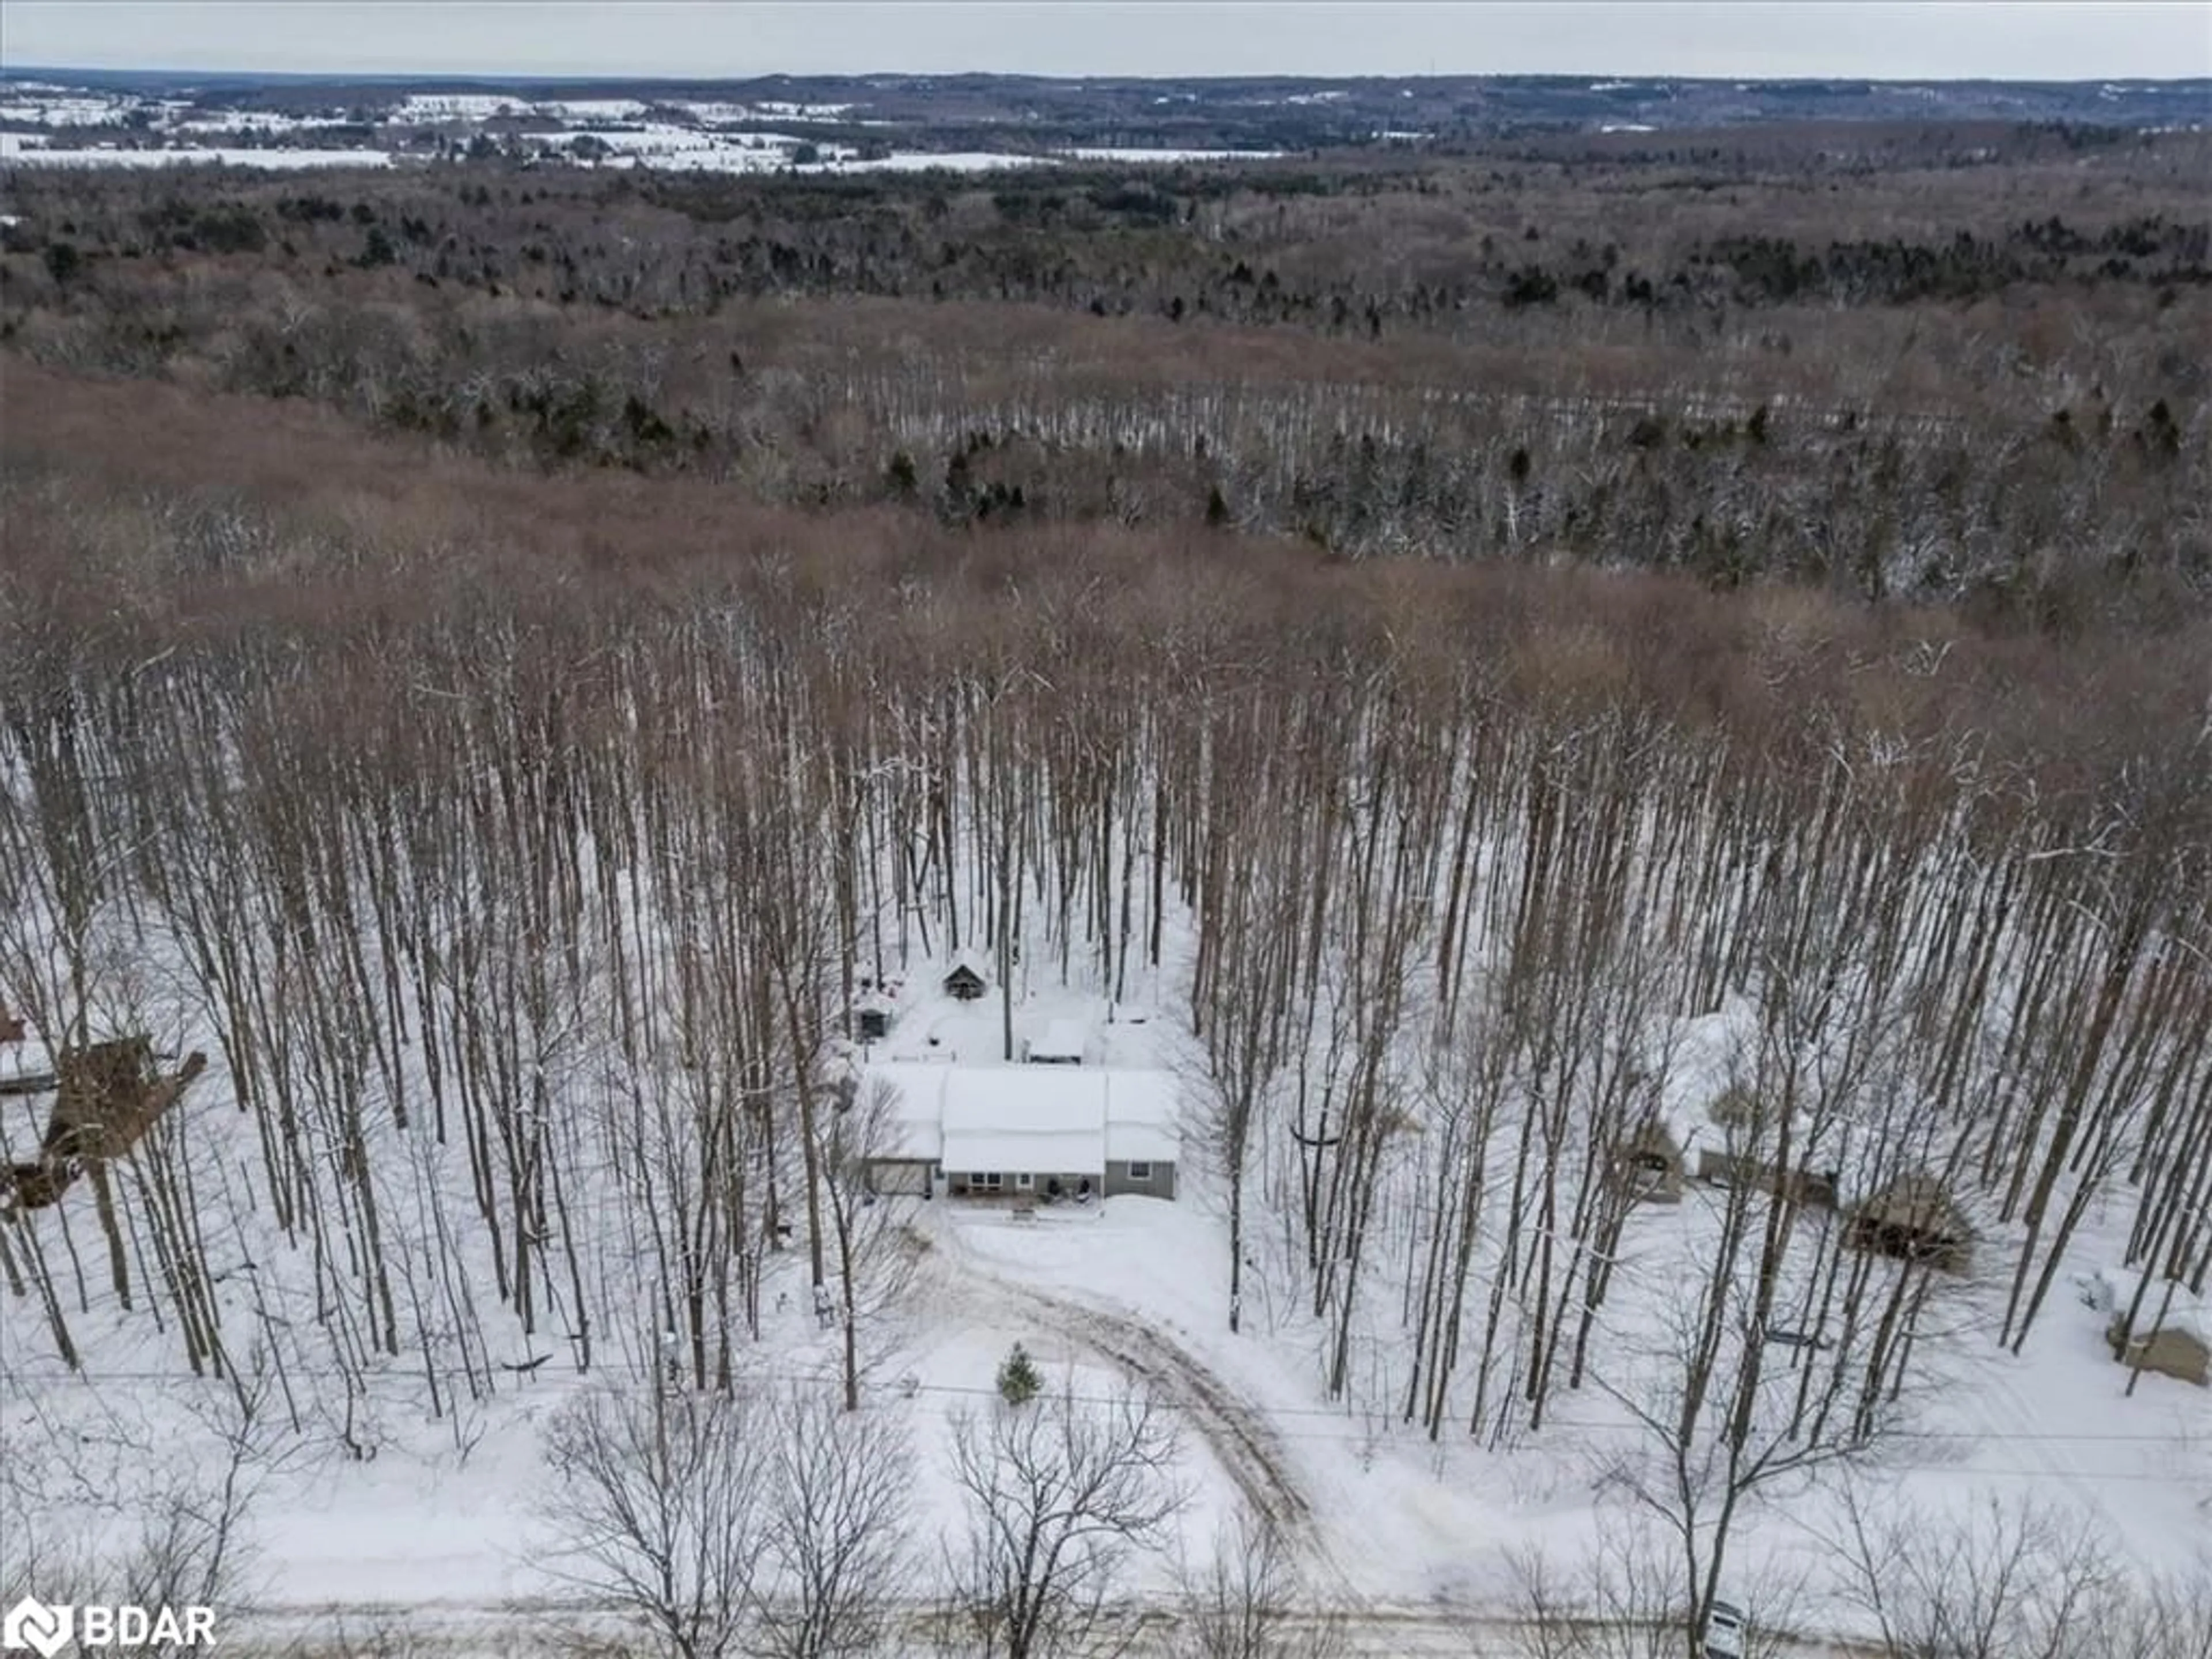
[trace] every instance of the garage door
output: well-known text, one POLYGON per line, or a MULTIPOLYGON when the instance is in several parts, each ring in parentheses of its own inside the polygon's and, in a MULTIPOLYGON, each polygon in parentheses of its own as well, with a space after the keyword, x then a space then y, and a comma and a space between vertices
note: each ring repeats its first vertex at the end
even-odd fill
POLYGON ((873 1165, 873 1186, 878 1192, 887 1194, 927 1196, 930 1192, 930 1165, 922 1162, 879 1161, 873 1165))

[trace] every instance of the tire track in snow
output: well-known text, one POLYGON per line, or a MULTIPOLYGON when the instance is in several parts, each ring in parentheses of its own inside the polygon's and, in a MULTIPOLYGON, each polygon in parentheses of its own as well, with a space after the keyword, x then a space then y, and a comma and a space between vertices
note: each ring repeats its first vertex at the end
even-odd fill
POLYGON ((959 1273, 945 1268, 939 1275, 943 1291, 981 1304, 993 1316, 1002 1317, 1010 1301, 1065 1342, 1096 1352, 1149 1384, 1193 1423, 1254 1514, 1273 1522, 1316 1580, 1322 1580, 1347 1612, 1369 1605, 1325 1543, 1310 1499, 1290 1474, 1280 1441, 1261 1412, 1240 1401, 1232 1387, 1196 1357, 1159 1329, 1110 1306, 1006 1278, 971 1251, 961 1248, 959 1273), (979 1285, 988 1285, 991 1299, 975 1296, 979 1285))
POLYGON ((2066 1491, 2095 1518, 2101 1530, 2111 1535, 2118 1531, 2117 1522, 2106 1507, 2103 1486, 2084 1465, 2075 1443, 2062 1433, 2053 1433, 2048 1423, 2037 1413, 2003 1364, 1990 1367, 1981 1431, 1968 1428, 1960 1437, 1981 1450, 1990 1441, 2014 1448, 2013 1454, 2035 1468, 2042 1477, 2066 1491))

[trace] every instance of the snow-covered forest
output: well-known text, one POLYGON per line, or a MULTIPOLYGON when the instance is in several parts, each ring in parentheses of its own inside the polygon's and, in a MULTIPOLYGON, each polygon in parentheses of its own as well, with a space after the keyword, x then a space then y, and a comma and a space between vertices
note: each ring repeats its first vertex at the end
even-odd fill
MULTIPOLYGON (((867 1131, 844 1079, 856 999, 973 948, 996 962, 1003 1002, 1069 992, 1149 1010, 1180 1075, 1226 1332, 1295 1354, 1312 1405, 1400 1449, 1431 1443, 1550 1468, 1595 1443, 1583 1507, 1650 1526, 1667 1600, 1706 1597, 1778 1502, 1894 1451, 1931 1395, 1978 1389, 1966 1364, 2080 1320, 2077 1275, 2115 1269, 2119 1318, 2145 1331, 2198 1307, 2212 1246, 2212 969, 2203 719, 2160 665, 2104 681, 2095 720, 2063 659, 1784 593, 1724 600, 1644 579, 1185 565, 1113 544, 934 569, 811 553, 656 577, 404 552, 388 542, 180 501, 117 505, 95 524, 33 482, 9 506, 40 554, 9 571, 0 942, 9 1006, 56 1054, 128 1035, 209 1066, 135 1146, 2 1227, 13 1501, 51 1520, 89 1452, 67 1444, 84 1403, 143 1377, 229 1433, 241 1460, 370 1462, 438 1425, 457 1463, 509 1396, 787 1401, 776 1304, 826 1286, 853 1340, 818 1368, 837 1404, 889 1397, 915 1237, 858 1179, 867 1131), (1905 1181, 1941 1188, 1963 1250, 1852 1249, 1863 1204, 1905 1181), (1740 1171, 1648 1204, 1652 1137, 1740 1171), (1663 1295, 1636 1271, 1670 1249, 1663 1295)), ((2183 1385, 2106 1364, 2110 1419, 2161 1435, 2183 1385)), ((2176 1439, 2161 1517, 2179 1538, 2210 1491, 2203 1443, 2176 1439)), ((36 1096, 0 1116, 14 1164, 38 1167, 36 1096)))

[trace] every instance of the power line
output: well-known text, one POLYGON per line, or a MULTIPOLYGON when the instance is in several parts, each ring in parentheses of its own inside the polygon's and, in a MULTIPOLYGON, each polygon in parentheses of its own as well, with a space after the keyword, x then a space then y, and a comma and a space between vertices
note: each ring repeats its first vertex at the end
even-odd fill
MULTIPOLYGON (((1984 1443, 2134 1443, 2173 1445, 2173 1433, 1982 1431, 1978 1430, 1899 1427, 1883 1429, 1881 1438, 1984 1443)), ((1228 1419, 1263 1427, 1283 1417, 1356 1421, 1362 1413, 1338 1407, 1261 1407, 1237 1401, 1203 1402, 1156 1401, 1158 1408, 1228 1419)), ((106 1369, 68 1370, 40 1376, 0 1373, 0 1382, 90 1385, 98 1382, 173 1382, 188 1385, 226 1379, 222 1376, 197 1376, 173 1370, 106 1369)), ((312 1381, 362 1380, 405 1385, 420 1381, 420 1373, 361 1372, 339 1366, 282 1366, 282 1376, 312 1381)), ((1553 1418, 1540 1427, 1519 1431, 1523 1436, 1538 1437, 1557 1431, 1581 1433, 1642 1433, 1641 1425, 1631 1421, 1553 1418)), ((836 1374, 746 1368, 732 1374, 732 1383, 798 1386, 839 1381, 836 1374)), ((892 1384, 890 1392, 994 1398, 998 1391, 993 1385, 918 1382, 892 1384)), ((627 1358, 599 1359, 574 1376, 586 1384, 593 1376, 646 1376, 657 1367, 627 1358)), ((1121 1404, 1119 1396, 1053 1392, 1052 1397, 1088 1406, 1121 1404)), ((532 1375, 544 1362, 525 1372, 516 1362, 495 1361, 492 1367, 511 1376, 532 1375)), ((1378 1433, 1413 1426, 1392 1413, 1378 1433)), ((464 1367, 448 1366, 440 1375, 449 1377, 464 1374, 464 1367)))
MULTIPOLYGON (((1325 1408, 1289 1407, 1273 1413, 1243 1405, 1153 1400, 1151 1407, 1201 1422, 1212 1419, 1265 1431, 1271 1440, 1283 1443, 1445 1449, 1466 1446, 1471 1435, 1431 1441, 1422 1433, 1417 1442, 1403 1431, 1412 1426, 1394 1420, 1376 1428, 1335 1433, 1275 1428, 1272 1419, 1278 1417, 1323 1417, 1342 1420, 1351 1414, 1325 1408)), ((2173 1446, 2175 1436, 2154 1434, 1982 1433, 1901 1429, 1883 1431, 1883 1439, 1956 1443, 1969 1446, 2004 1445, 2136 1444, 2173 1446)), ((1893 1469, 2048 1480, 2058 1476, 2160 1484, 2184 1484, 2194 1478, 2185 1473, 2081 1469, 1969 1468, 1961 1462, 1889 1462, 1893 1469)), ((62 1373, 40 1381, 86 1386, 111 1382, 199 1382, 171 1371, 117 1370, 62 1373)), ((885 1392, 902 1397, 925 1395, 981 1400, 999 1397, 994 1386, 917 1382, 911 1386, 896 1382, 885 1392)), ((769 1386, 823 1386, 839 1382, 836 1376, 821 1374, 746 1371, 743 1381, 769 1386)), ((1554 1429, 1581 1434, 1641 1434, 1638 1424, 1555 1419, 1535 1435, 1554 1429)), ((643 1377, 651 1368, 635 1362, 598 1362, 577 1380, 588 1387, 591 1376, 643 1377)), ((1052 1391, 1048 1397, 1079 1405, 1109 1407, 1127 1403, 1123 1397, 1052 1391)), ((289 1368, 283 1375, 313 1381, 350 1379, 353 1374, 333 1367, 289 1368)))

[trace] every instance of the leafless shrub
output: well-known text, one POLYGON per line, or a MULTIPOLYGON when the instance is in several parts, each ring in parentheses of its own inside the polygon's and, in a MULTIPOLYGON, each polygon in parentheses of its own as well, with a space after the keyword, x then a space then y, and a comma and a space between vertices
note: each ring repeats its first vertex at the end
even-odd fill
MULTIPOLYGON (((1986 1499, 1961 1517, 1887 1502, 1857 1482, 1838 1483, 1844 1519, 1834 1556, 1845 1575, 1844 1598, 1878 1629, 1887 1650, 1902 1659, 2063 1659, 2122 1650, 2112 1644, 2130 1613, 2131 1590, 2088 1522, 2036 1501, 1986 1499)), ((2151 1644, 2146 1652, 2163 1655, 2164 1628, 2154 1616, 2134 1628, 2151 1644)))
POLYGON ((1346 1616, 1316 1605, 1311 1587, 1301 1584, 1296 1557, 1279 1525, 1268 1517, 1242 1510, 1218 1530, 1211 1556, 1194 1567, 1186 1564, 1181 1575, 1185 1607, 1170 1645, 1174 1659, 1334 1659, 1348 1651, 1346 1616))

